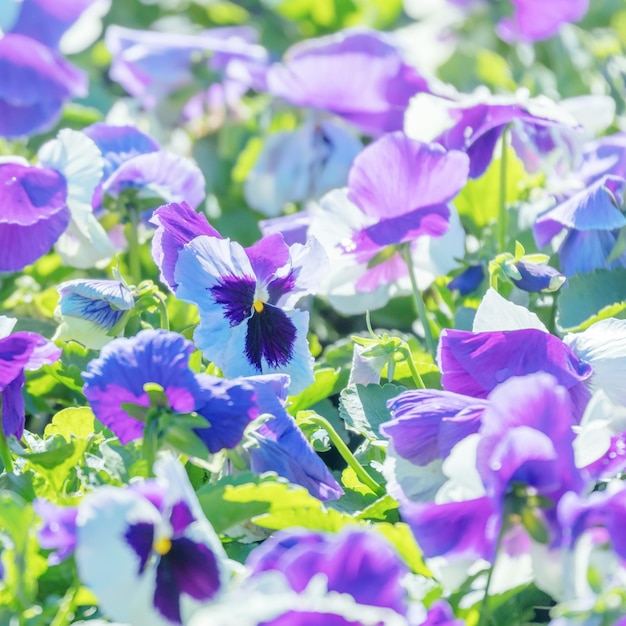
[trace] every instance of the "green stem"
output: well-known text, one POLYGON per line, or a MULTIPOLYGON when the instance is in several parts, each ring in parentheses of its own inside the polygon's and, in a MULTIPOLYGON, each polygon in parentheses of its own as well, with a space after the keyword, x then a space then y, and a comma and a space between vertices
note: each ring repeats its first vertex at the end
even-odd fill
POLYGON ((500 180, 499 210, 498 221, 498 252, 503 253, 506 249, 506 240, 508 228, 508 218, 506 198, 507 182, 507 152, 508 126, 502 131, 501 142, 500 180))
POLYGON ((350 450, 340 437, 333 427, 326 419, 319 415, 307 416, 307 422, 312 422, 317 424, 326 430, 332 442, 339 453, 349 466, 353 469, 359 480, 378 496, 384 496, 387 491, 372 478, 356 459, 350 450))
POLYGON ((137 285, 141 282, 141 272, 140 249, 138 234, 139 217, 135 208, 131 206, 127 206, 129 221, 126 231, 126 235, 128 246, 128 257, 129 271, 131 276, 131 280, 137 285))
POLYGON ((158 291, 153 294, 153 296, 158 306, 160 317, 160 328, 168 331, 170 330, 169 315, 167 309, 165 297, 158 291))
POLYGON ((146 460, 148 476, 153 477, 154 475, 153 468, 156 457, 158 446, 158 419, 159 415, 158 410, 152 409, 148 414, 144 430, 142 447, 144 459, 146 460))
POLYGON ((410 370, 413 379, 418 389, 426 389, 426 387, 421 376, 419 372, 415 366, 410 349, 405 342, 402 348, 398 352, 402 355, 408 366, 410 370))
POLYGON ((78 590, 78 586, 71 586, 68 590, 61 601, 59 609, 50 625, 51 626, 67 626, 72 622, 75 611, 75 601, 78 590))
POLYGON ((401 252, 404 260, 407 266, 412 289, 414 303, 418 317, 421 321, 424 329, 426 346, 431 355, 436 359, 436 344, 433 337, 427 315, 426 308, 422 295, 418 287, 410 250, 410 243, 408 242, 401 245, 401 252))
POLYGON ((484 626, 488 623, 489 615, 489 591, 495 567, 498 552, 504 532, 505 526, 504 520, 500 523, 500 528, 496 542, 494 553, 493 561, 490 566, 488 573, 483 599, 482 599, 479 611, 479 619, 476 626, 484 626))
POLYGON ((8 473, 14 473, 14 466, 12 457, 6 436, 5 437, 3 428, 2 419, 2 405, 0 399, 0 460, 1 460, 5 470, 8 473))

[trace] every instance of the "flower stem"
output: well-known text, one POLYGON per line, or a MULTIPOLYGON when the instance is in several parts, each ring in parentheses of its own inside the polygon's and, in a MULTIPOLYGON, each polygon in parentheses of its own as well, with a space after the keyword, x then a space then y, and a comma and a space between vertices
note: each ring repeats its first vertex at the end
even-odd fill
POLYGON ((141 279, 141 272, 140 249, 138 234, 139 217, 136 209, 131 206, 127 206, 129 220, 126 231, 126 237, 128 245, 128 262, 131 279, 136 285, 140 283, 141 279))
POLYGON ((480 605, 478 622, 476 626, 484 626, 488 623, 489 615, 489 591, 495 567, 498 552, 505 530, 505 525, 504 521, 501 521, 494 551, 493 561, 491 564, 488 572, 484 595, 480 605))
POLYGON ((409 346, 404 342, 401 348, 398 352, 402 355, 408 366, 411 373, 413 379, 418 389, 426 389, 426 387, 421 376, 419 372, 415 366, 409 346))
POLYGON ((166 300, 162 293, 157 290, 153 295, 158 307, 160 316, 160 328, 169 331, 170 329, 169 316, 166 304, 166 300))
POLYGON ((9 448, 7 439, 4 433, 3 425, 2 420, 2 409, 1 398, 0 401, 0 460, 1 460, 5 470, 8 474, 14 472, 14 466, 12 456, 9 448))
POLYGON ((319 415, 311 415, 306 418, 307 422, 312 422, 317 424, 326 430, 332 442, 341 456, 353 470, 359 479, 364 484, 379 497, 385 495, 386 491, 382 486, 377 483, 361 465, 330 423, 326 419, 319 415))
POLYGON ((500 189, 498 223, 498 252, 503 253, 506 249, 506 240, 508 228, 508 218, 506 198, 507 184, 507 153, 508 125, 503 131, 501 137, 501 150, 500 173, 500 189))
POLYGON ((78 586, 71 586, 61 600, 59 609, 50 625, 51 626, 66 626, 70 624, 74 618, 75 608, 75 601, 78 590, 78 586))
POLYGON ((434 360, 436 357, 436 345, 431 331, 424 301, 421 293, 418 287, 410 250, 410 241, 401 245, 401 252, 407 267, 411 284, 414 303, 418 317, 421 321, 424 329, 426 345, 434 360))
POLYGON ((153 477, 154 473, 153 468, 156 457, 158 446, 158 439, 159 415, 158 410, 152 409, 148 414, 143 436, 143 455, 147 465, 147 472, 149 477, 153 477))

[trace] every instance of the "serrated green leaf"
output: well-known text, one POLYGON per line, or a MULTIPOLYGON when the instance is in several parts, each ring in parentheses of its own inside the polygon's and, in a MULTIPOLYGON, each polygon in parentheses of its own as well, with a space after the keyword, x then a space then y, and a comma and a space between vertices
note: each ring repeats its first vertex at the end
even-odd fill
POLYGON ((582 330, 600 320, 615 316, 626 309, 626 268, 617 268, 613 270, 598 270, 592 273, 576 275, 568 279, 559 292, 557 303, 557 324, 560 331, 575 331, 582 330))
POLYGON ((46 426, 44 433, 45 437, 57 435, 61 435, 69 443, 73 437, 80 439, 86 439, 94 433, 94 423, 95 417, 91 409, 87 407, 69 407, 56 414, 52 419, 51 423, 46 426))
POLYGON ((388 400, 395 397, 407 389, 402 386, 389 383, 383 386, 371 384, 366 386, 362 385, 352 385, 341 392, 339 414, 345 421, 347 428, 364 436, 371 441, 380 439, 379 426, 390 419, 390 414, 386 405, 388 400))
POLYGON ((315 371, 315 382, 299 394, 288 398, 288 405, 287 409, 290 414, 294 416, 300 411, 306 409, 323 400, 336 392, 335 387, 340 375, 340 370, 329 368, 321 368, 315 371))

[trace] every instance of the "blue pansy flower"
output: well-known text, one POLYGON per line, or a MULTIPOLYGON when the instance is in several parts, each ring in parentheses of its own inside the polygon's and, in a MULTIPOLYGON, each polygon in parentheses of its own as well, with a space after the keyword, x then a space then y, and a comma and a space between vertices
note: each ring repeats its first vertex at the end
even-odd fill
POLYGON ((257 244, 245 249, 238 242, 201 235, 186 244, 179 254, 175 270, 176 294, 178 298, 197 304, 200 316, 200 324, 194 334, 194 341, 208 359, 215 363, 228 377, 275 373, 285 373, 291 376, 291 393, 298 393, 313 382, 313 359, 307 344, 308 313, 293 307, 302 296, 312 293, 325 270, 326 258, 319 244, 313 239, 305 245, 287 246, 279 233, 262 238, 257 244))
POLYGON ((256 417, 258 413, 253 389, 243 381, 226 381, 193 372, 187 365, 194 346, 179 334, 160 330, 143 330, 134 337, 116 339, 102 349, 100 357, 90 362, 83 376, 85 383, 84 392, 97 418, 115 433, 123 444, 143 436, 144 423, 128 414, 121 405, 128 403, 149 407, 150 399, 144 388, 147 383, 160 384, 173 414, 186 414, 195 411, 207 420, 206 428, 198 428, 194 431, 212 453, 224 448, 232 448, 238 444, 248 423, 256 417))
POLYGON ((59 303, 55 313, 61 317, 62 322, 54 336, 54 340, 75 340, 92 349, 99 349, 114 338, 110 333, 134 307, 135 303, 131 290, 122 282, 118 280, 76 279, 62 283, 57 287, 60 297, 59 303))

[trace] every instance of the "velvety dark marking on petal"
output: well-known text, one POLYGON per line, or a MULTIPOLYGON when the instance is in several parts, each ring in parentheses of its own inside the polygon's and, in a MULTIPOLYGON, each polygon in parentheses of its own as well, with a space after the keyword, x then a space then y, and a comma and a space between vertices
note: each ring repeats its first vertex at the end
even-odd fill
POLYGON ((248 321, 245 350, 248 360, 258 371, 262 371, 262 358, 265 358, 270 367, 284 366, 291 360, 296 336, 296 327, 282 310, 271 305, 265 305, 263 311, 254 314, 248 321))
POLYGON ((172 545, 172 550, 167 554, 162 556, 157 567, 156 576, 156 582, 154 596, 154 606, 168 621, 179 624, 182 623, 180 611, 180 591, 175 571, 172 566, 172 561, 171 556, 174 545, 172 545))
POLYGON ((154 528, 152 524, 145 522, 140 522, 129 527, 125 535, 127 541, 140 559, 138 574, 141 574, 144 570, 152 549, 154 534, 154 528))
POLYGON ((179 590, 197 600, 206 600, 212 598, 220 588, 220 578, 217 560, 214 554, 206 545, 195 542, 185 537, 173 539, 171 551, 161 559, 167 561, 167 566, 172 573, 176 586, 179 590))
POLYGON ((174 534, 177 534, 181 532, 186 528, 195 520, 186 502, 181 501, 173 505, 170 520, 174 534))
POLYGON ((210 288, 210 290, 216 303, 224 307, 226 316, 229 321, 231 327, 241 323, 250 316, 250 312, 253 304, 256 284, 252 278, 243 277, 226 276, 221 279, 218 284, 210 288))
POLYGON ((293 268, 286 276, 277 278, 268 284, 269 303, 274 304, 285 294, 294 290, 296 278, 293 268))

